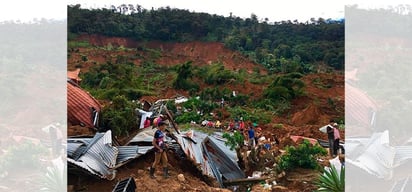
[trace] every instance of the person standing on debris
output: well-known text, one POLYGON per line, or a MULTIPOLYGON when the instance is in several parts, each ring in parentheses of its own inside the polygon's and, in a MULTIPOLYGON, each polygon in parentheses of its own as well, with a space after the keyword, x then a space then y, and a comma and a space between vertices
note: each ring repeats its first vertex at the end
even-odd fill
POLYGON ((164 132, 166 128, 166 123, 162 121, 158 123, 158 130, 156 130, 152 143, 154 147, 155 151, 155 158, 154 162, 150 168, 150 177, 153 179, 157 177, 153 174, 155 173, 155 168, 160 162, 161 161, 162 163, 164 175, 165 178, 171 177, 170 176, 168 172, 168 166, 167 151, 166 153, 167 146, 164 142, 164 136, 165 136, 164 132))
POLYGON ((249 126, 248 135, 248 143, 249 147, 254 147, 255 145, 255 132, 253 128, 253 126, 249 126))
POLYGON ((151 122, 149 118, 150 117, 146 117, 146 119, 144 123, 144 128, 146 128, 150 126, 151 122))
POLYGON ((334 129, 333 125, 334 127, 335 122, 331 120, 329 125, 328 125, 326 130, 327 130, 328 137, 329 151, 330 156, 332 156, 333 158, 334 152, 334 129))
POLYGON ((335 156, 338 155, 339 143, 340 139, 340 135, 338 127, 338 124, 336 123, 335 122, 333 127, 334 135, 334 142, 333 153, 335 156))

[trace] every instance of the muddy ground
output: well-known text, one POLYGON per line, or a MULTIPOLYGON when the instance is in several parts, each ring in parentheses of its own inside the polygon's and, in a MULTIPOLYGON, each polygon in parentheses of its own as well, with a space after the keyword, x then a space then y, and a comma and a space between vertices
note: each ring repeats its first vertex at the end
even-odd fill
MULTIPOLYGON (((283 148, 287 145, 293 144, 289 138, 293 134, 313 138, 326 140, 327 136, 318 130, 322 126, 328 123, 330 119, 336 119, 344 116, 344 77, 343 72, 331 72, 327 73, 308 74, 302 78, 306 86, 304 90, 306 94, 292 101, 292 108, 285 114, 281 116, 274 116, 270 124, 262 125, 263 135, 268 137, 272 136, 278 138, 280 142, 279 148, 283 148), (281 124, 283 126, 275 126, 281 124)), ((181 160, 173 154, 169 154, 170 169, 172 177, 167 179, 158 178, 154 180, 149 178, 148 168, 153 160, 153 154, 149 153, 118 169, 117 179, 110 181, 69 175, 69 186, 74 188, 78 191, 111 191, 118 180, 130 177, 135 179, 138 191, 157 191, 161 188, 170 191, 226 191, 218 188, 216 183, 211 182, 200 174, 198 170, 191 168, 189 162, 181 160), (182 182, 177 179, 177 174, 183 174, 187 181, 182 182)), ((161 55, 155 62, 162 65, 171 66, 183 63, 189 60, 193 61, 193 65, 198 66, 207 65, 214 61, 221 61, 226 69, 237 70, 243 67, 249 74, 258 68, 262 75, 268 72, 260 65, 252 62, 237 52, 227 49, 221 43, 205 42, 172 43, 156 42, 148 42, 143 46, 160 51, 161 55)), ((95 48, 80 48, 71 52, 68 61, 68 70, 72 70, 81 65, 81 72, 87 72, 90 66, 114 59, 119 55, 135 58, 132 62, 139 66, 142 61, 134 56, 138 54, 145 56, 143 51, 124 49, 107 50, 98 48, 110 44, 117 47, 136 48, 143 45, 128 38, 105 37, 96 35, 83 35, 78 39, 87 41, 95 48), (85 63, 81 59, 81 55, 86 55, 88 59, 85 63)), ((315 170, 296 169, 277 181, 278 186, 274 191, 312 191, 317 188, 312 182, 318 177, 319 171, 315 170)), ((253 99, 259 98, 267 85, 255 84, 245 81, 245 85, 235 84, 228 84, 227 88, 249 96, 253 99)), ((153 102, 158 99, 169 98, 179 95, 189 96, 187 92, 179 91, 169 88, 165 88, 164 95, 160 98, 153 96, 145 96, 141 99, 153 102)), ((68 136, 81 135, 93 135, 93 131, 78 127, 69 128, 68 136)), ((263 191, 263 184, 252 185, 252 191, 263 191)), ((198 82, 202 89, 209 86, 198 82)), ((130 138, 121 138, 123 144, 130 138)), ((230 119, 222 119, 223 124, 230 119)), ((344 134, 342 130, 341 135, 344 140, 344 134)), ((323 157, 325 163, 328 157, 323 157)))

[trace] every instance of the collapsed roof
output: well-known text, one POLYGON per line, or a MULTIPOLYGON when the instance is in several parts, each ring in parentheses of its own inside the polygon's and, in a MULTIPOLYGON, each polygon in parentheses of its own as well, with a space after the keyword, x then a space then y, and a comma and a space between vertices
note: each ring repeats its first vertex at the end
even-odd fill
MULTIPOLYGON (((237 163, 237 156, 235 152, 225 145, 226 139, 223 138, 221 133, 216 132, 210 135, 201 132, 190 130, 192 131, 181 132, 181 134, 174 134, 174 137, 188 158, 192 160, 195 164, 199 166, 203 174, 212 177, 216 178, 222 188, 223 186, 223 180, 232 180, 245 178, 243 171, 239 167, 237 163)), ((151 143, 154 133, 157 130, 148 128, 144 130, 131 139, 130 144, 145 143, 151 143)), ((171 142, 170 138, 168 142, 171 142)))
POLYGON ((393 175, 396 174, 395 169, 396 168, 409 162, 412 158, 412 145, 398 146, 394 147, 390 145, 389 138, 389 133, 387 129, 386 131, 377 133, 373 133, 371 137, 349 138, 348 137, 345 139, 346 151, 346 161, 348 164, 366 172, 371 175, 372 175, 379 179, 389 180, 393 179, 393 175))
POLYGON ((92 138, 68 138, 67 145, 67 149, 69 173, 77 173, 79 172, 84 173, 101 178, 110 180, 115 179, 116 173, 115 169, 123 165, 131 160, 141 156, 142 155, 148 153, 146 152, 154 147, 152 146, 114 146, 112 142, 112 135, 110 130, 104 133, 98 133, 92 138))
POLYGON ((68 122, 72 125, 79 125, 84 126, 89 128, 93 128, 97 126, 98 118, 99 114, 101 110, 101 106, 97 100, 91 95, 87 92, 82 89, 75 83, 69 79, 67 82, 67 108, 68 122))

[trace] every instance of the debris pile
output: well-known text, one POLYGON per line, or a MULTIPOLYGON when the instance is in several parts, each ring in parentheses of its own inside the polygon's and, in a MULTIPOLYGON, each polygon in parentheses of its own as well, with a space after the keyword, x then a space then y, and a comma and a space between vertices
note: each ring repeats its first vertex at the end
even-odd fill
POLYGON ((67 145, 67 149, 69 173, 84 173, 101 178, 111 180, 116 177, 116 168, 120 167, 131 160, 136 158, 144 154, 153 147, 151 146, 114 146, 112 142, 112 134, 110 130, 104 133, 98 133, 92 138, 68 138, 67 145))

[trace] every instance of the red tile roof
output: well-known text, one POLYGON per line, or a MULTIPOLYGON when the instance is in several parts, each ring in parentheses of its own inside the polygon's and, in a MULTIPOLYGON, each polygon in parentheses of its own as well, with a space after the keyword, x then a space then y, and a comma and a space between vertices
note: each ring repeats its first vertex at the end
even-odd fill
POLYGON ((101 111, 101 106, 97 100, 87 92, 83 90, 76 84, 68 81, 67 84, 67 102, 68 122, 74 125, 80 125, 81 122, 85 127, 94 128, 93 121, 93 117, 92 106, 99 112, 101 111))
POLYGON ((72 80, 76 82, 78 85, 81 80, 81 78, 79 78, 80 68, 75 69, 77 70, 72 71, 68 71, 67 73, 67 77, 72 80))
POLYGON ((350 118, 351 118, 366 128, 371 126, 372 114, 372 113, 377 111, 377 106, 373 99, 372 99, 364 92, 358 88, 357 88, 353 86, 348 83, 345 83, 345 107, 346 115, 350 118))

